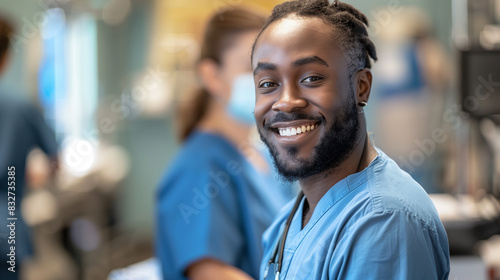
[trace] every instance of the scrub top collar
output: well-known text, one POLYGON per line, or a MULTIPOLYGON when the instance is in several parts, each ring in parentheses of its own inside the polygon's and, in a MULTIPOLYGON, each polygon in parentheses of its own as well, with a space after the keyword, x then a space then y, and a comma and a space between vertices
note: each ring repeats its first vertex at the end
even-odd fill
MULTIPOLYGON (((370 163, 366 168, 359 172, 350 175, 338 182, 328 190, 318 203, 309 221, 303 229, 302 226, 302 221, 304 204, 306 197, 304 196, 292 220, 285 245, 285 254, 293 252, 297 249, 301 242, 307 234, 323 216, 328 211, 338 202, 353 190, 367 182, 367 171, 385 159, 380 155, 384 153, 376 147, 375 148, 378 154, 370 163)), ((281 231, 283 232, 283 224, 281 231)))

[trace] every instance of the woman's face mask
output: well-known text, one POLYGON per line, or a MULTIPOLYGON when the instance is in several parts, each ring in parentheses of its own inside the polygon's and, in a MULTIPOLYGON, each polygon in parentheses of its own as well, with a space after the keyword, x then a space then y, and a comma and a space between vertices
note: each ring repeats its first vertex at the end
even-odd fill
POLYGON ((252 125, 255 124, 254 114, 253 114, 255 103, 255 89, 253 75, 252 73, 245 73, 236 77, 233 82, 231 96, 226 108, 227 111, 232 117, 241 122, 248 125, 252 125))

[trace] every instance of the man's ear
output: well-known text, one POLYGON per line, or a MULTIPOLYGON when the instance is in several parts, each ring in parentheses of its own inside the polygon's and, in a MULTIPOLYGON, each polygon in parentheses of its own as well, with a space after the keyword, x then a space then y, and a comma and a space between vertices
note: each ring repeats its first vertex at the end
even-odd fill
POLYGON ((202 85, 207 91, 211 95, 215 98, 220 98, 220 96, 223 92, 224 82, 220 79, 219 70, 219 66, 214 60, 210 59, 204 59, 198 63, 198 70, 199 76, 201 80, 202 85))
POLYGON ((368 102, 370 95, 372 83, 372 74, 370 70, 371 69, 365 68, 360 70, 355 74, 354 81, 356 86, 355 87, 355 94, 356 94, 355 98, 356 104, 358 104, 362 102, 368 102))

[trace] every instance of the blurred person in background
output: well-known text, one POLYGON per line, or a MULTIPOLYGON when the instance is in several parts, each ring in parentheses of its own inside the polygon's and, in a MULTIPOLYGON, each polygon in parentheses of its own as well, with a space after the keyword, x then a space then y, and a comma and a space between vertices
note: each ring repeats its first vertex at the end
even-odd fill
POLYGON ((157 220, 156 239, 156 253, 161 263, 164 279, 243 279, 258 278, 259 264, 262 257, 261 235, 271 222, 277 212, 291 197, 290 191, 278 186, 266 157, 257 151, 249 140, 255 121, 253 116, 254 94, 253 76, 250 61, 251 46, 266 20, 265 15, 246 9, 235 8, 218 12, 208 23, 204 36, 198 70, 202 88, 196 95, 179 110, 180 135, 183 145, 160 184, 156 209, 157 220))
MULTIPOLYGON (((31 104, 19 98, 9 91, 0 88, 0 202, 0 219, 3 223, 0 227, 0 279, 18 279, 20 269, 23 263, 32 253, 32 247, 29 229, 21 215, 21 204, 25 191, 26 158, 31 150, 38 147, 51 159, 53 167, 57 166, 57 146, 54 134, 45 122, 39 111, 31 104), (15 220, 6 220, 9 218, 18 218, 15 220), (14 258, 15 262, 8 263, 14 258), (12 222, 14 226, 8 227, 12 222), (15 250, 11 250, 13 245, 15 250), (14 265, 16 266, 8 271, 14 265)), ((6 20, 0 17, 0 76, 8 65, 10 40, 14 32, 14 27, 6 20)))
POLYGON ((445 136, 435 137, 434 130, 443 126, 443 117, 445 96, 449 89, 452 68, 444 47, 432 34, 433 29, 431 21, 425 11, 415 7, 402 8, 400 13, 393 15, 392 23, 381 31, 378 44, 380 48, 379 57, 381 62, 374 66, 374 71, 377 75, 372 102, 377 110, 368 113, 374 121, 375 141, 381 148, 430 193, 443 191, 441 178, 442 172, 443 145, 439 145, 445 136))

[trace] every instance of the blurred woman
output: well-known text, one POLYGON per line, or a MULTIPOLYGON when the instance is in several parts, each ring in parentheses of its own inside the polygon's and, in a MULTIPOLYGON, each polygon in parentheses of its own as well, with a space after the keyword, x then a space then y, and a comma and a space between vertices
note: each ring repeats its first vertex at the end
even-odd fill
POLYGON ((156 253, 161 262, 164 279, 243 279, 258 278, 259 264, 262 256, 261 236, 277 212, 291 197, 291 193, 276 183, 266 159, 249 143, 249 136, 253 128, 254 86, 250 58, 251 45, 265 21, 265 17, 253 11, 238 8, 219 12, 208 23, 204 37, 198 71, 202 86, 192 102, 187 103, 179 112, 179 127, 183 146, 173 161, 159 188, 156 209, 157 214, 156 253))

